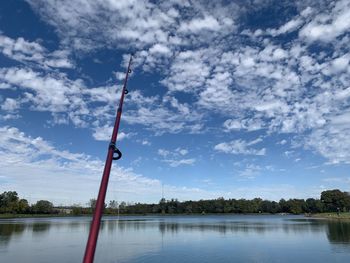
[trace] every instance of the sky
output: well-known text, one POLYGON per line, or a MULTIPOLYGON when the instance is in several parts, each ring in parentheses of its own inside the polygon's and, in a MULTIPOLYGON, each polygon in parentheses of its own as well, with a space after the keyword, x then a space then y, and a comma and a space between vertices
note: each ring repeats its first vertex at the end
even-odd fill
POLYGON ((117 145, 123 154, 122 159, 114 162, 106 199, 131 202, 158 202, 163 196, 167 199, 192 200, 219 198, 260 198, 274 200, 282 198, 317 198, 323 190, 338 188, 348 192, 350 186, 350 1, 280 1, 266 0, 206 1, 172 0, 167 1, 101 0, 34 0, 20 1, 0 1, 0 192, 13 190, 32 203, 44 198, 57 205, 84 204, 97 195, 126 67, 130 54, 134 56, 117 145))

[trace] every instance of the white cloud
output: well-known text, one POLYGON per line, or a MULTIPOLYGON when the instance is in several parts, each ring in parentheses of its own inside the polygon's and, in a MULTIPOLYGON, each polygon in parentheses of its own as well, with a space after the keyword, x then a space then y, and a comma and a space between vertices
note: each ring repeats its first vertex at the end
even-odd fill
POLYGON ((253 179, 258 176, 259 176, 262 169, 259 165, 251 164, 247 164, 244 170, 243 170, 239 172, 239 176, 244 178, 247 179, 253 179))
POLYGON ((11 111, 11 112, 19 108, 19 102, 17 100, 10 98, 6 98, 4 102, 2 103, 1 108, 3 110, 7 111, 11 111))
POLYGON ((177 91, 194 92, 196 88, 202 87, 209 75, 210 69, 206 62, 211 53, 210 51, 203 49, 202 50, 190 51, 191 50, 178 53, 175 58, 171 65, 169 76, 160 82, 165 85, 172 91, 177 91))
POLYGON ((220 26, 218 22, 214 17, 210 16, 207 16, 203 18, 197 18, 192 20, 188 22, 183 22, 180 26, 178 30, 181 32, 194 32, 194 33, 203 31, 204 30, 216 31, 220 29, 220 26))
POLYGON ((277 144, 284 145, 287 143, 287 142, 288 141, 284 139, 282 140, 277 144))
POLYGON ((161 161, 167 163, 172 167, 177 167, 181 165, 191 165, 195 163, 197 159, 193 158, 187 158, 185 159, 182 157, 186 155, 190 152, 186 149, 184 149, 179 147, 172 151, 163 149, 158 149, 158 156, 159 154, 162 158, 161 161))
POLYGON ((186 149, 177 148, 175 151, 184 156, 185 155, 187 155, 189 151, 186 149))
POLYGON ((155 53, 166 55, 171 55, 171 50, 167 47, 164 45, 160 44, 156 44, 152 46, 149 50, 150 53, 155 53))
POLYGON ((28 41, 21 37, 16 39, 11 38, 0 34, 0 51, 4 55, 12 59, 22 62, 33 62, 38 64, 43 67, 60 68, 72 68, 74 63, 68 58, 70 54, 66 51, 60 50, 52 52, 48 52, 40 43, 28 41))
MULTIPOLYGON (((6 126, 0 128, 0 157, 2 161, 0 175, 2 182, 0 186, 0 191, 7 191, 10 189, 16 189, 20 196, 26 198, 31 202, 36 202, 37 200, 50 198, 55 204, 70 204, 78 202, 84 206, 90 198, 94 198, 97 194, 103 168, 103 162, 97 159, 83 153, 73 153, 69 151, 58 149, 51 144, 40 137, 33 138, 22 132, 16 128, 6 126)), ((118 200, 131 201, 143 200, 145 202, 157 202, 161 197, 162 184, 159 180, 146 177, 135 173, 129 168, 124 168, 119 165, 113 167, 110 178, 109 187, 106 200, 114 199, 117 194, 118 200)), ((169 198, 175 197, 181 200, 194 200, 208 197, 215 198, 222 196, 223 192, 208 191, 199 188, 176 186, 164 184, 164 191, 169 198)), ((192 164, 193 160, 180 160, 169 164, 175 166, 183 164, 192 164)))
POLYGON ((332 183, 350 184, 350 177, 326 177, 328 178, 323 178, 322 180, 323 182, 332 183))
POLYGON ((262 141, 259 137, 258 139, 251 141, 245 141, 240 139, 227 142, 220 143, 214 146, 214 148, 216 151, 233 154, 254 155, 264 155, 266 154, 266 150, 265 148, 257 149, 250 147, 261 142, 262 141))
POLYGON ((299 19, 294 19, 287 22, 287 23, 283 25, 277 30, 276 29, 275 35, 277 35, 287 33, 296 30, 302 23, 303 22, 299 19))
POLYGON ((65 113, 75 126, 86 126, 84 119, 89 112, 88 106, 82 97, 85 87, 81 80, 72 81, 63 74, 56 74, 52 73, 48 74, 39 73, 28 68, 4 68, 0 70, 0 81, 7 83, 10 86, 15 86, 21 89, 21 97, 15 99, 24 106, 28 103, 32 110, 43 111, 48 111, 54 113, 65 113))
POLYGON ((342 1, 331 2, 326 12, 324 11, 318 14, 307 24, 300 30, 300 37, 305 38, 306 40, 311 42, 320 40, 321 41, 329 42, 333 40, 339 36, 349 31, 350 31, 350 5, 349 1, 345 0, 340 0, 342 1), (327 11, 331 8, 330 12, 327 11))
POLYGON ((170 154, 170 152, 164 149, 158 149, 158 154, 163 157, 165 157, 170 154))
POLYGON ((261 119, 256 119, 250 118, 252 119, 240 119, 242 120, 236 119, 227 119, 223 124, 224 128, 228 131, 234 130, 238 130, 245 129, 249 131, 253 131, 262 129, 264 124, 261 119))
MULTIPOLYGON (((10 88, 14 86, 19 88, 22 96, 16 99, 20 103, 22 107, 29 105, 31 110, 52 112, 53 118, 53 124, 67 124, 70 122, 79 127, 88 127, 92 128, 94 133, 93 137, 99 140, 105 140, 111 135, 107 134, 107 126, 111 127, 115 114, 115 108, 119 95, 115 93, 116 88, 111 86, 101 87, 87 87, 85 83, 81 79, 71 80, 64 74, 52 73, 46 74, 27 68, 4 68, 0 70, 0 80, 10 88), (96 101, 103 104, 96 107, 96 101)), ((124 112, 123 116, 123 120, 130 124, 142 124, 159 134, 166 132, 177 133, 187 129, 192 133, 196 133, 200 131, 202 126, 199 122, 203 116, 194 110, 190 110, 188 104, 181 103, 174 97, 167 96, 167 99, 161 100, 158 96, 152 97, 145 97, 139 90, 132 90, 126 98, 126 103, 131 103, 131 108, 124 112), (173 108, 167 107, 169 103, 173 108)))
MULTIPOLYGON (((271 4, 263 1, 249 5, 248 3, 228 3, 224 5, 216 3, 196 4, 190 5, 180 1, 165 3, 126 1, 90 1, 29 1, 33 9, 48 23, 54 26, 59 34, 63 47, 69 47, 82 53, 107 46, 122 51, 129 48, 138 50, 135 55, 135 65, 145 72, 160 73, 161 83, 167 90, 166 95, 142 98, 142 92, 131 92, 129 97, 132 108, 123 116, 128 125, 140 124, 158 135, 165 133, 179 133, 185 131, 193 133, 209 130, 207 117, 214 113, 224 117, 224 131, 231 132, 237 130, 257 131, 263 129, 269 134, 282 133, 296 134, 303 138, 305 134, 320 134, 330 141, 336 137, 327 124, 349 107, 347 96, 350 84, 349 47, 349 1, 342 0, 327 4, 309 1, 295 3, 298 14, 281 22, 274 28, 251 28, 243 22, 248 13, 271 4), (309 44, 318 41, 331 43, 332 49, 323 43, 316 49, 310 49, 309 44), (242 29, 242 34, 235 33, 238 23, 242 29), (293 33, 288 35, 288 41, 284 41, 282 34, 293 33)), ((97 119, 102 118, 93 128, 105 125, 104 121, 113 118, 113 108, 108 104, 98 108, 92 114, 97 119)), ((99 87, 86 95, 106 103, 111 94, 103 92, 108 88, 99 87)), ((326 158, 334 159, 313 140, 307 146, 326 158)), ((77 105, 76 101, 72 102, 72 97, 57 95, 61 102, 55 108, 67 109, 67 103, 77 105)), ((86 120, 70 108, 69 118, 77 124, 86 126, 86 120)), ((44 103, 39 103, 39 96, 25 95, 27 101, 35 101, 44 108, 50 108, 44 103)), ((0 86, 8 88, 21 83, 6 80, 0 86)), ((85 104, 80 111, 91 110, 85 104)), ((345 162, 347 157, 336 157, 345 162)), ((74 80, 74 86, 80 86, 74 80)), ((45 79, 57 78, 52 76, 45 79)))
POLYGON ((313 150, 325 157, 329 162, 334 164, 341 163, 345 163, 350 164, 350 136, 349 138, 350 130, 350 115, 348 111, 345 114, 339 115, 332 121, 323 129, 319 129, 312 132, 305 140, 305 147, 313 150))
POLYGON ((147 1, 142 2, 134 1, 121 1, 119 5, 114 1, 93 1, 89 2, 83 1, 48 2, 44 1, 28 1, 34 9, 42 15, 46 21, 57 28, 59 33, 64 40, 77 49, 84 50, 88 50, 107 45, 112 46, 121 46, 126 45, 140 47, 158 42, 166 42, 169 34, 163 29, 172 26, 176 21, 176 10, 172 9, 167 5, 167 9, 147 1), (84 16, 85 24, 80 21, 84 16), (90 36, 94 36, 93 40, 90 36))
POLYGON ((177 167, 181 165, 191 165, 195 163, 196 159, 194 158, 190 158, 188 159, 181 159, 177 160, 171 159, 165 159, 164 162, 169 163, 170 166, 173 167, 177 167))
MULTIPOLYGON (((102 141, 110 141, 111 139, 111 137, 113 128, 114 127, 105 125, 106 126, 98 127, 94 128, 94 131, 92 135, 93 136, 95 140, 102 141)), ((134 136, 136 134, 134 133, 126 133, 122 131, 118 133, 117 137, 117 141, 122 141, 120 140, 128 139, 134 136)))
POLYGON ((203 125, 200 122, 202 118, 201 114, 194 110, 189 110, 187 105, 180 103, 174 98, 165 97, 163 101, 158 97, 146 97, 137 90, 130 92, 131 96, 127 98, 127 103, 131 103, 135 108, 129 109, 123 113, 123 120, 130 124, 141 124, 153 131, 159 136, 165 132, 174 133, 178 133, 186 130, 192 133, 199 133, 203 125), (170 101, 170 107, 166 106, 170 101))

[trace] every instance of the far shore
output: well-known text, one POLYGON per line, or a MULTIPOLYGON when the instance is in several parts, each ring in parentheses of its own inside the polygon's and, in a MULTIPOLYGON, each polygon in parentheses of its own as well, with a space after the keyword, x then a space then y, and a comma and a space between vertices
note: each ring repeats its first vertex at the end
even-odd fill
POLYGON ((309 217, 316 218, 326 219, 339 220, 350 220, 350 212, 343 212, 339 213, 333 212, 325 212, 327 213, 322 213, 310 214, 309 217))
MULTIPOLYGON (((121 216, 119 217, 130 216, 141 216, 139 217, 146 216, 195 216, 218 215, 250 215, 254 216, 265 215, 275 215, 279 216, 288 215, 292 215, 294 214, 282 213, 273 214, 267 213, 245 213, 247 214, 239 213, 212 213, 200 214, 202 213, 196 214, 197 213, 189 214, 171 214, 154 213, 150 214, 122 214, 118 215, 114 214, 105 214, 104 216, 116 217, 121 216)), ((83 214, 79 215, 69 214, 0 214, 0 220, 3 219, 29 218, 46 218, 61 217, 59 218, 68 217, 92 217, 92 214, 83 214)), ((297 214, 299 215, 303 215, 306 217, 318 219, 346 220, 350 220, 350 212, 343 212, 339 214, 335 212, 331 213, 327 213, 305 214, 297 214)))
MULTIPOLYGON (((267 213, 245 213, 247 214, 239 213, 212 213, 200 214, 202 213, 196 214, 197 213, 189 214, 171 214, 154 213, 150 214, 122 214, 118 215, 114 214, 105 214, 104 216, 116 217, 121 216, 119 217, 130 216, 141 216, 139 217, 146 216, 195 216, 218 215, 250 215, 254 216, 265 215, 274 215, 279 216, 288 215, 292 215, 294 214, 282 213, 273 214, 267 213)), ((3 219, 29 218, 46 218, 61 217, 59 218, 68 217, 92 217, 92 214, 83 214, 79 215, 69 214, 0 214, 0 220, 3 219)), ((298 214, 307 217, 319 219, 350 220, 350 215, 349 211, 344 213, 327 213, 305 214, 298 214)))

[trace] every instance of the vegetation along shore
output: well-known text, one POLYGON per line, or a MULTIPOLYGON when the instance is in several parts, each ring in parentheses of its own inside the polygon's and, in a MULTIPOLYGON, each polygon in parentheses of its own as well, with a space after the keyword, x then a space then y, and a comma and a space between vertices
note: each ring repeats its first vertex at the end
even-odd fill
MULTIPOLYGON (((219 198, 210 200, 186 201, 181 202, 176 199, 166 200, 163 198, 156 204, 133 203, 119 202, 112 200, 105 206, 104 215, 132 215, 155 214, 227 214, 231 213, 242 214, 259 214, 263 213, 276 214, 280 213, 297 214, 308 214, 315 218, 346 219, 350 219, 350 197, 349 193, 336 189, 323 191, 319 199, 310 198, 306 199, 282 199, 277 202, 259 198, 255 198, 250 200, 242 199, 229 199, 219 198)), ((86 206, 77 205, 67 206, 56 206, 48 200, 40 200, 33 204, 29 204, 27 200, 19 198, 17 192, 13 191, 8 191, 0 194, 0 218, 54 216, 69 216, 90 215, 94 208, 96 200, 92 199, 86 206)))

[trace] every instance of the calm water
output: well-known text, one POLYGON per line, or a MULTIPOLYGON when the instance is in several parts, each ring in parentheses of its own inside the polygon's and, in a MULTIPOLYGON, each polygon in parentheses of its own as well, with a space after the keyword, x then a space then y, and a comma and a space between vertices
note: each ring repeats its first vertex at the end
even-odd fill
MULTIPOLYGON (((178 262, 307 262, 350 262, 350 222, 340 222, 310 219, 299 216, 226 216, 222 216, 124 217, 117 218, 111 217, 104 218, 96 254, 95 262, 178 262)), ((0 220, 0 262, 52 262, 81 262, 89 228, 89 218, 50 218, 46 219, 22 219, 0 220)))

